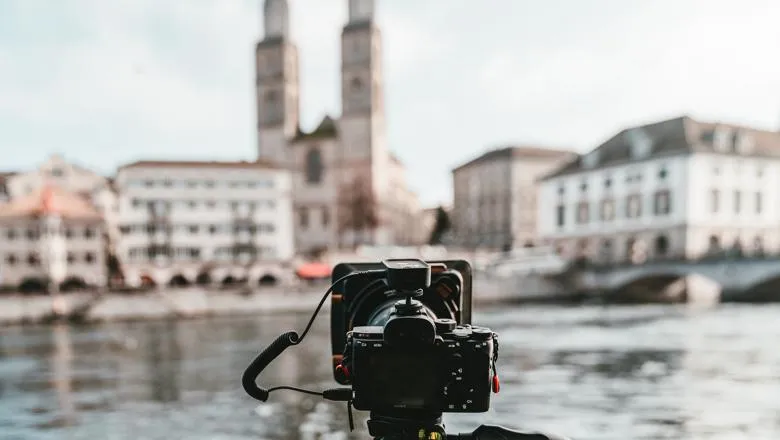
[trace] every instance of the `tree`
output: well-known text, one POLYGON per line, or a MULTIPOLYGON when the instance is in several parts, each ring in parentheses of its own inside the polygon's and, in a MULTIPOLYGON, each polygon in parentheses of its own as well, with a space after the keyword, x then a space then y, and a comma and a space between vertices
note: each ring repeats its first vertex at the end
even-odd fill
POLYGON ((353 248, 357 248, 365 231, 373 231, 379 223, 377 202, 370 184, 365 178, 358 176, 341 185, 338 197, 338 233, 341 238, 347 231, 352 233, 353 248))
POLYGON ((447 231, 451 228, 451 223, 449 215, 445 209, 441 206, 439 206, 436 211, 436 217, 434 227, 432 231, 429 239, 428 244, 433 245, 437 245, 442 244, 442 238, 447 231))

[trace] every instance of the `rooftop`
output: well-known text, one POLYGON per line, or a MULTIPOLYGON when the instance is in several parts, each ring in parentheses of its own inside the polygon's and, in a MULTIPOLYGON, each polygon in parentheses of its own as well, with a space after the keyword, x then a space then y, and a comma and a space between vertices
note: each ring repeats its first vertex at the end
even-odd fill
POLYGON ((570 156, 576 155, 574 151, 542 147, 524 146, 509 146, 491 150, 455 168, 453 172, 457 171, 463 168, 477 164, 499 159, 551 159, 558 160, 570 156))
POLYGON ((542 178, 543 180, 588 169, 597 168, 629 162, 636 159, 632 150, 641 146, 647 150, 642 153, 642 158, 651 158, 660 156, 696 152, 709 152, 735 155, 739 154, 760 157, 773 157, 780 158, 780 132, 758 129, 729 123, 700 121, 688 116, 681 116, 675 118, 624 129, 601 144, 587 154, 578 156, 555 171, 542 178))
POLYGON ((80 219, 100 219, 101 215, 86 199, 78 195, 54 186, 47 186, 26 196, 20 197, 0 206, 0 218, 16 218, 35 217, 49 215, 58 215, 63 218, 80 219))
POLYGON ((321 139, 334 138, 338 136, 338 130, 335 121, 329 115, 325 115, 320 123, 315 129, 309 132, 305 132, 299 127, 293 141, 297 141, 313 139, 321 139))
POLYGON ((201 168, 224 169, 274 169, 279 167, 267 161, 255 161, 251 162, 247 161, 173 161, 151 160, 142 160, 121 166, 119 169, 140 168, 201 168))

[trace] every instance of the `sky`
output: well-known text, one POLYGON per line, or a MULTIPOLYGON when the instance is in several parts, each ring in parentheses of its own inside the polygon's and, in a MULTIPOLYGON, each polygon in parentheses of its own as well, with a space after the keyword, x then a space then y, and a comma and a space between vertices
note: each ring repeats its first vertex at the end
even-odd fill
MULTIPOLYGON (((780 130, 780 1, 774 0, 546 0, 378 0, 378 22, 383 34, 388 145, 407 166, 410 183, 426 206, 451 200, 451 169, 489 149, 510 145, 527 145, 588 151, 626 126, 683 115, 780 130)), ((141 159, 250 160, 256 156, 253 47, 262 34, 262 0, 1 0, 0 5, 0 170, 32 169, 54 153, 108 175, 122 164, 141 159)), ((309 130, 326 114, 339 115, 339 37, 346 18, 347 0, 290 0, 292 33, 300 55, 302 126, 309 130)))

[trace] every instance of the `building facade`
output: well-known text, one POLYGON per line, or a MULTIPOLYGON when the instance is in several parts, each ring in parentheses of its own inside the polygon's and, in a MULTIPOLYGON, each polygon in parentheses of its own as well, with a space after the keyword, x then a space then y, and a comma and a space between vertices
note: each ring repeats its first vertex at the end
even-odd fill
POLYGON ((107 253, 102 215, 83 196, 68 192, 59 187, 47 186, 18 197, 0 206, 0 286, 27 291, 41 291, 57 286, 64 290, 89 286, 105 286, 107 282, 107 253))
POLYGON ((11 172, 0 172, 0 204, 10 201, 10 196, 7 185, 7 180, 15 174, 11 172))
POLYGON ((52 155, 36 169, 29 171, 10 174, 4 179, 9 199, 18 198, 38 192, 47 186, 55 186, 62 189, 66 192, 76 194, 90 201, 105 221, 105 232, 108 236, 108 243, 112 250, 119 237, 119 232, 117 220, 117 195, 110 179, 82 166, 68 162, 62 156, 52 155))
POLYGON ((567 257, 583 256, 605 262, 640 262, 649 259, 674 258, 697 258, 730 250, 745 253, 778 252, 780 245, 780 133, 729 124, 698 121, 687 116, 623 130, 593 150, 545 177, 540 187, 539 225, 543 241, 556 246, 567 257))
POLYGON ((290 264, 294 251, 293 246, 291 180, 287 171, 262 162, 186 162, 142 161, 119 167, 115 182, 119 192, 119 214, 121 235, 118 252, 126 283, 131 286, 150 285, 232 283, 244 282, 253 283, 285 281, 292 271, 284 269, 290 264))
POLYGON ((289 38, 289 16, 287 0, 266 0, 264 8, 265 36, 256 46, 256 90, 258 125, 258 159, 278 164, 292 171, 293 179, 296 248, 304 253, 363 244, 411 244, 420 234, 416 230, 420 210, 416 195, 408 188, 403 164, 389 152, 386 144, 381 34, 374 21, 375 0, 350 0, 348 6, 349 18, 341 33, 341 88, 342 112, 339 118, 325 117, 315 129, 308 132, 301 129, 299 122, 299 64, 297 47, 289 38))
POLYGON ((454 240, 464 247, 499 249, 509 247, 532 246, 537 244, 537 179, 575 157, 573 152, 568 151, 534 147, 507 147, 490 151, 458 167, 453 170, 453 202, 452 221, 454 240))

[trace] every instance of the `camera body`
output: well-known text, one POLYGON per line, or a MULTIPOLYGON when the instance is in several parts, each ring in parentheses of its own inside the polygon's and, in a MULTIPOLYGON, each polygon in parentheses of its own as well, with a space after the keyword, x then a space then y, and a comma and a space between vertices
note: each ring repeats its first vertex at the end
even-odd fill
POLYGON ((415 410, 429 412, 484 412, 489 409, 491 389, 497 391, 494 379, 498 337, 489 328, 470 326, 471 310, 471 270, 466 261, 425 262, 418 260, 387 260, 381 263, 339 265, 334 270, 334 280, 357 271, 373 270, 363 276, 358 276, 335 288, 331 312, 331 328, 335 379, 342 384, 350 384, 354 393, 353 405, 356 409, 387 413, 397 410, 415 410))
POLYGON ((390 343, 384 337, 384 328, 377 326, 356 327, 348 337, 344 364, 352 376, 352 386, 354 393, 354 405, 356 409, 379 411, 397 409, 415 409, 436 412, 484 412, 489 409, 494 357, 494 333, 487 328, 456 325, 452 320, 441 319, 434 322, 438 331, 432 344, 409 347, 390 343))

